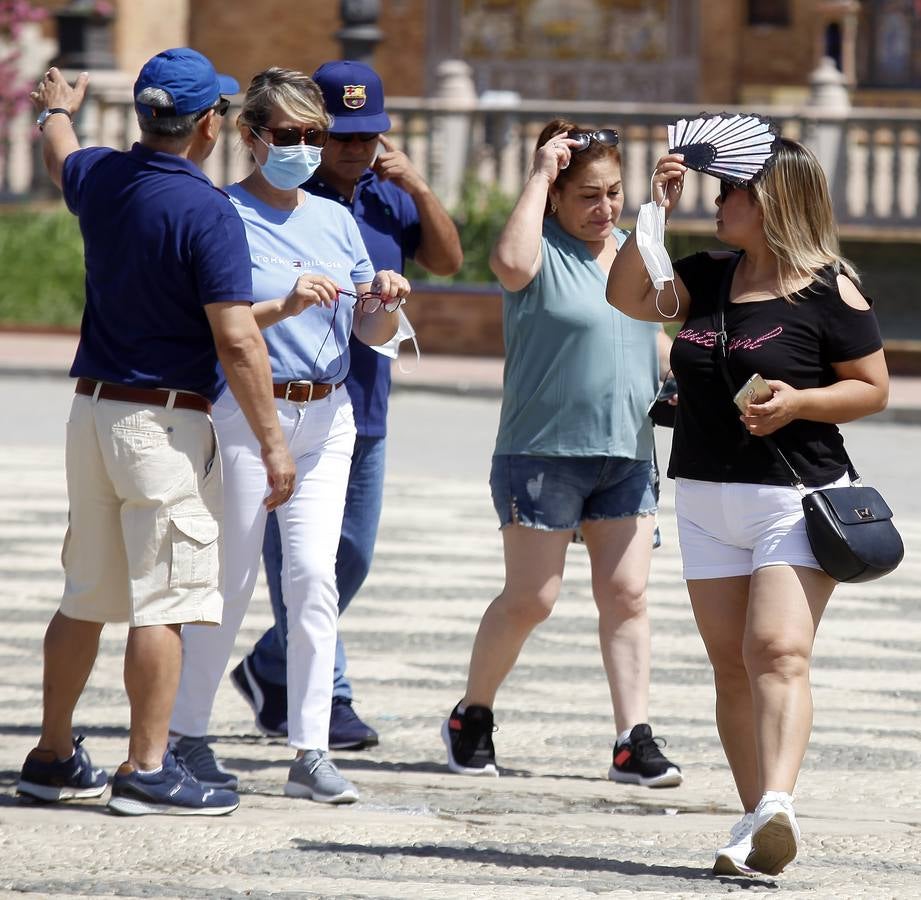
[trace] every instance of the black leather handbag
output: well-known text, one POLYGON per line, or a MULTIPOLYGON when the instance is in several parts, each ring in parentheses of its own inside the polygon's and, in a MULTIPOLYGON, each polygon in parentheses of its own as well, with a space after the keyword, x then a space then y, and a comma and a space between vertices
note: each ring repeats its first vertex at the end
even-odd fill
MULTIPOLYGON (((772 438, 762 437, 766 445, 791 473, 791 482, 801 493, 807 537, 816 560, 827 574, 839 582, 863 582, 882 577, 895 569, 903 559, 905 546, 892 521, 892 511, 876 489, 864 485, 848 457, 849 486, 826 488, 807 492, 800 477, 772 438)), ((715 341, 719 365, 731 397, 736 393, 728 367, 725 322, 725 308, 736 258, 724 279, 718 301, 718 328, 715 341)))
POLYGON ((818 490, 805 495, 802 500, 807 534, 813 553, 825 572, 838 582, 865 582, 884 576, 895 569, 903 559, 904 549, 902 540, 892 521, 892 511, 876 489, 861 485, 851 465, 852 485, 818 490))

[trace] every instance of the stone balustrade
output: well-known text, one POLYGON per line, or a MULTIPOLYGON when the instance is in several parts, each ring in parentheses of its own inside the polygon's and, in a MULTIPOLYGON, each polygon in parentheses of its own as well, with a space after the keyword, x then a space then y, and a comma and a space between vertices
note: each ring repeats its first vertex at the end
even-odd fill
MULTIPOLYGON (((697 107, 668 104, 635 104, 581 101, 564 103, 481 98, 472 95, 437 98, 388 98, 388 110, 394 123, 393 137, 410 155, 450 209, 457 203, 464 178, 472 178, 507 195, 516 194, 527 171, 537 136, 545 123, 560 115, 584 124, 612 126, 621 133, 626 202, 623 219, 630 220, 648 195, 648 179, 658 156, 666 151, 666 124, 701 113, 697 107)), ((921 239, 921 110, 851 108, 840 110, 776 107, 756 110, 776 121, 784 135, 806 142, 815 149, 826 168, 843 234, 856 235, 880 234, 902 240, 921 239)), ((54 192, 41 167, 40 151, 30 113, 15 121, 6 137, 6 152, 0 155, 0 196, 7 200, 31 200, 54 192)), ((139 135, 130 96, 124 85, 95 90, 78 119, 78 129, 83 145, 129 146, 139 135)), ((674 220, 692 232, 712 220, 717 184, 707 176, 689 173, 681 207, 674 220)), ((228 183, 244 175, 249 165, 232 124, 235 117, 233 107, 218 145, 205 167, 216 184, 228 183)))

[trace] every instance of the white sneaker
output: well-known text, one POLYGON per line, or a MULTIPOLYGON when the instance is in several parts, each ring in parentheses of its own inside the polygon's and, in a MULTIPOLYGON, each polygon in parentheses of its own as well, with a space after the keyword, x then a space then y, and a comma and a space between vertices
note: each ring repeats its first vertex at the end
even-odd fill
POLYGON ((716 851, 713 873, 719 875, 754 875, 756 871, 746 866, 746 860, 752 849, 752 833, 754 813, 745 813, 740 820, 733 825, 727 845, 716 851))
POLYGON ((796 857, 800 838, 800 831, 795 818, 791 796, 784 792, 767 791, 755 808, 752 835, 752 849, 745 862, 748 867, 769 875, 777 875, 796 857))

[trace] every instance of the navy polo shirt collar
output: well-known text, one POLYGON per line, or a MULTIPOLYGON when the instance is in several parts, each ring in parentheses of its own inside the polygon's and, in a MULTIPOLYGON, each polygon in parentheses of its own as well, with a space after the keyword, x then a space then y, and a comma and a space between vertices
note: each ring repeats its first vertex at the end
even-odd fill
POLYGON ((160 151, 155 151, 139 143, 135 143, 129 152, 135 158, 149 167, 172 173, 182 173, 194 177, 208 185, 213 187, 213 183, 196 164, 185 158, 173 154, 160 151))
MULTIPOLYGON (((306 191, 352 206, 352 202, 334 187, 315 173, 303 186, 306 191)), ((375 176, 373 170, 369 168, 360 175, 356 183, 353 197, 357 197, 360 191, 373 183, 375 176)))

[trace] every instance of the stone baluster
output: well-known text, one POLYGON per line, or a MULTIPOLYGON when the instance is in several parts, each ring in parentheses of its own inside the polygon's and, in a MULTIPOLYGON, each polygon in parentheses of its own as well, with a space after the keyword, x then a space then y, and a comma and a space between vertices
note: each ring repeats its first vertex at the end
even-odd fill
POLYGON ((471 67, 462 60, 444 60, 436 69, 436 86, 435 95, 440 102, 441 111, 433 120, 432 126, 433 134, 431 168, 433 187, 436 193, 449 209, 455 206, 460 197, 461 188, 468 164, 471 122, 478 105, 471 67))
POLYGON ((830 57, 823 57, 810 77, 810 93, 804 113, 808 121, 804 141, 816 154, 828 178, 836 213, 840 217, 846 210, 845 189, 848 163, 846 142, 848 117, 851 110, 850 95, 846 86, 846 79, 830 57))

